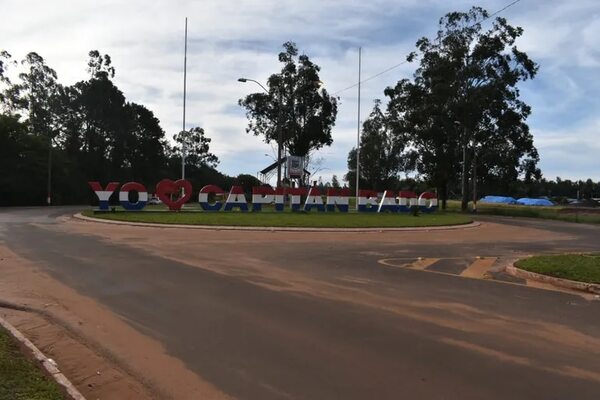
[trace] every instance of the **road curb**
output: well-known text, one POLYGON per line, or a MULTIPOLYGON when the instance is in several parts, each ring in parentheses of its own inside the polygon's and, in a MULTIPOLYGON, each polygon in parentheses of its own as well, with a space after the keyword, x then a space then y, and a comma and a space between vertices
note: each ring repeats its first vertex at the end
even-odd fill
POLYGON ((506 272, 516 277, 524 279, 528 279, 551 284, 555 286, 572 290, 583 291, 585 292, 600 295, 600 284, 589 283, 581 282, 558 278, 529 271, 524 270, 517 267, 514 264, 506 267, 506 272))
POLYGON ((57 384, 63 388, 69 398, 73 400, 86 400, 85 398, 68 379, 65 375, 60 372, 53 360, 47 357, 30 341, 18 330, 7 321, 0 316, 0 325, 4 328, 22 345, 26 348, 41 365, 47 373, 57 384))
POLYGON ((242 226, 226 226, 171 224, 148 223, 121 221, 110 220, 90 217, 85 216, 79 213, 73 215, 74 218, 85 221, 99 223, 134 226, 144 227, 188 229, 211 230, 250 231, 265 231, 272 232, 276 231, 293 232, 352 232, 356 233, 365 232, 389 232, 420 231, 453 230, 474 228, 480 226, 480 222, 474 221, 468 224, 422 227, 399 227, 395 228, 391 227, 371 228, 321 228, 299 227, 264 227, 242 226))

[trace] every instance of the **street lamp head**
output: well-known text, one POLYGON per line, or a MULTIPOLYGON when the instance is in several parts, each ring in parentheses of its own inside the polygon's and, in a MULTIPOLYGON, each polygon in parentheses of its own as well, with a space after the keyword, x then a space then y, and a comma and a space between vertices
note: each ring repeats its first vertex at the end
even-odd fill
POLYGON ((247 79, 245 78, 238 78, 239 83, 240 82, 245 82, 243 83, 247 82, 247 79))

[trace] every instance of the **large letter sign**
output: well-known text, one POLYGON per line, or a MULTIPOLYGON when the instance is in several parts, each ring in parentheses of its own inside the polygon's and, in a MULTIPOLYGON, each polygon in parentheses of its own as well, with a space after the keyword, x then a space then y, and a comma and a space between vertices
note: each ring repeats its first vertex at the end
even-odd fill
POLYGON ((430 192, 424 192, 419 196, 418 203, 419 207, 422 212, 426 212, 430 213, 436 210, 438 205, 438 201, 436 195, 430 192))
POLYGON ((144 208, 148 200, 148 194, 146 188, 142 184, 135 182, 130 182, 123 185, 119 194, 119 198, 121 206, 127 210, 140 210, 144 208), (129 191, 134 191, 138 193, 138 201, 134 203, 129 202, 129 191))
POLYGON ((204 211, 219 211, 222 207, 222 202, 215 201, 215 203, 211 204, 209 202, 209 194, 220 195, 224 195, 225 191, 219 187, 214 185, 207 185, 202 188, 199 193, 198 200, 201 207, 204 211))
POLYGON ((242 211, 248 211, 248 207, 243 189, 241 186, 232 186, 225 205, 224 211, 231 211, 235 207, 239 208, 242 211))
POLYGON ((378 196, 377 192, 372 190, 359 190, 358 207, 359 212, 378 212, 378 201, 377 203, 378 196))
POLYGON ((337 207, 340 212, 348 212, 349 197, 350 193, 349 189, 341 189, 329 188, 327 191, 327 197, 326 201, 327 205, 326 207, 328 212, 334 212, 336 207, 337 207))
POLYGON ((396 202, 396 198, 394 192, 390 191, 384 191, 383 195, 379 204, 377 212, 381 213, 382 212, 397 212, 399 208, 398 204, 396 202))
MULTIPOLYGON (((325 197, 317 187, 304 188, 272 188, 268 186, 252 187, 252 205, 247 202, 244 190, 241 186, 232 186, 228 193, 216 185, 206 185, 199 190, 198 201, 202 211, 223 211, 261 212, 264 205, 274 205, 274 211, 283 212, 287 204, 291 211, 301 211, 310 212, 314 210, 321 212, 348 212, 350 193, 348 188, 340 189, 328 188, 325 197), (212 196, 226 196, 226 201, 208 200, 212 196)), ((423 212, 429 213, 437 210, 438 204, 436 193, 424 192, 419 195, 411 191, 402 191, 398 193, 386 190, 382 194, 372 190, 360 190, 357 205, 357 212, 406 213, 415 208, 423 212)), ((192 184, 186 180, 177 180, 163 179, 156 186, 156 195, 173 211, 179 211, 192 195, 192 184), (184 195, 180 196, 183 189, 184 195)), ((129 182, 122 186, 119 195, 120 204, 125 210, 134 211, 143 209, 146 205, 149 197, 145 186, 136 182, 129 182), (135 203, 129 200, 129 192, 137 192, 138 199, 135 203)), ((119 182, 111 182, 104 189, 98 181, 87 182, 99 199, 99 210, 109 211, 109 198, 118 188, 119 182)))
POLYGON ((310 211, 314 206, 318 211, 323 212, 325 211, 325 206, 319 190, 315 187, 311 187, 308 193, 305 203, 304 207, 304 211, 310 211))
POLYGON ((417 197, 415 193, 411 191, 400 191, 398 196, 399 212, 409 212, 412 206, 417 206, 417 197))
POLYGON ((275 202, 275 207, 276 211, 283 211, 283 192, 279 195, 277 195, 276 190, 270 187, 266 186, 259 187, 253 187, 252 192, 252 211, 262 211, 262 206, 266 204, 271 204, 275 202))
POLYGON ((115 192, 120 182, 111 182, 107 185, 105 189, 103 189, 99 182, 96 181, 88 182, 88 183, 94 192, 97 196, 99 200, 99 210, 109 210, 109 199, 111 195, 115 192))
POLYGON ((290 204, 292 211, 299 211, 301 208, 301 200, 302 196, 307 194, 307 190, 304 188, 287 188, 285 192, 289 197, 290 200, 290 204))
POLYGON ((179 211, 185 202, 186 203, 190 198, 192 194, 192 186, 190 182, 182 179, 175 181, 168 179, 163 179, 156 185, 156 194, 161 201, 168 206, 171 211, 179 211), (172 195, 177 195, 181 193, 182 188, 184 191, 184 195, 176 200, 172 200, 172 195))

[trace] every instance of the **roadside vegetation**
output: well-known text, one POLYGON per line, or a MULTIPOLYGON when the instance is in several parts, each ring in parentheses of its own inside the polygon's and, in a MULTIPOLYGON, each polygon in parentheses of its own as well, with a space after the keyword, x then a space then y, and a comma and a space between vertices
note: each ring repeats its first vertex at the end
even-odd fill
POLYGON ((515 265, 519 268, 529 271, 554 277, 576 281, 600 284, 600 252, 593 254, 569 254, 559 255, 537 256, 532 257, 518 261, 515 265))
POLYGON ((406 227, 419 227, 466 224, 472 222, 471 217, 454 213, 444 213, 420 214, 416 216, 411 214, 347 213, 320 213, 315 211, 307 212, 282 212, 264 211, 259 213, 247 212, 209 212, 187 211, 180 212, 154 211, 127 212, 118 210, 116 212, 102 213, 96 213, 92 210, 84 210, 84 215, 98 218, 122 221, 169 224, 202 225, 281 227, 349 228, 406 227))
MULTIPOLYGON (((525 206, 500 204, 480 203, 477 204, 477 214, 506 216, 513 217, 523 217, 549 219, 556 220, 580 223, 600 223, 600 212, 592 212, 583 208, 557 206, 552 207, 525 206)), ((454 200, 449 200, 447 208, 447 212, 461 212, 461 202, 454 200)), ((472 209, 472 203, 469 203, 469 209, 472 209)))
POLYGON ((0 400, 63 400, 65 399, 58 385, 45 376, 39 368, 31 361, 24 356, 15 342, 6 331, 0 328, 0 400))

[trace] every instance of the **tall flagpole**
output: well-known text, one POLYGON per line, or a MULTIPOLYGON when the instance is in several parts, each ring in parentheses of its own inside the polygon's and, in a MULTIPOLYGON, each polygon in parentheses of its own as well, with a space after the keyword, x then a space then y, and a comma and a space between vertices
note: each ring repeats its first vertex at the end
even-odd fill
POLYGON ((358 72, 358 99, 357 136, 356 164, 356 207, 358 211, 359 189, 360 163, 360 126, 361 88, 361 47, 359 47, 358 72))
POLYGON ((181 179, 185 179, 185 172, 186 146, 187 137, 186 130, 186 89, 187 67, 187 16, 185 19, 185 30, 184 65, 184 77, 183 100, 183 114, 182 133, 183 137, 182 146, 182 166, 181 179))

